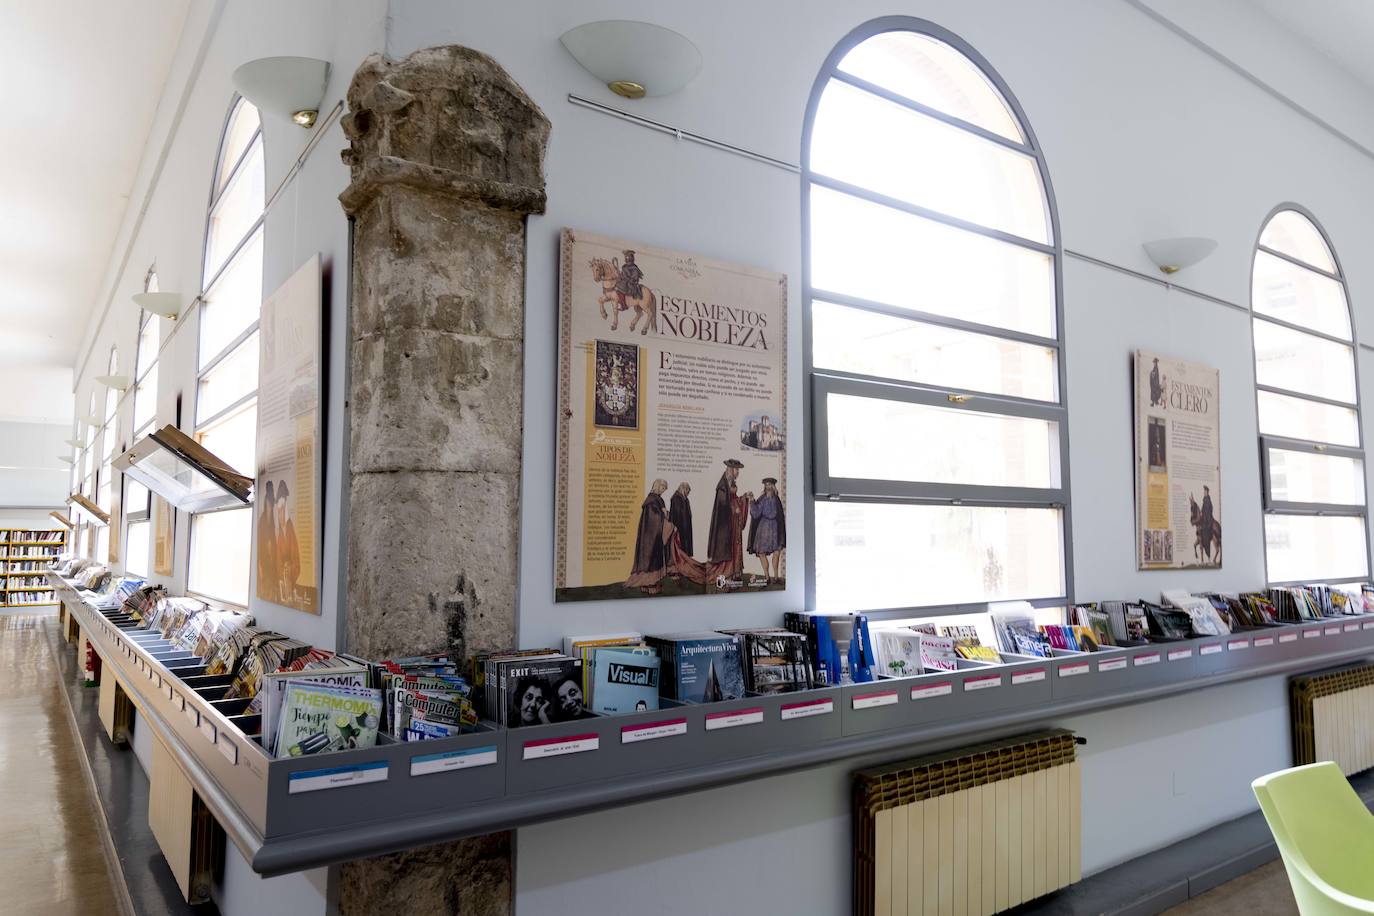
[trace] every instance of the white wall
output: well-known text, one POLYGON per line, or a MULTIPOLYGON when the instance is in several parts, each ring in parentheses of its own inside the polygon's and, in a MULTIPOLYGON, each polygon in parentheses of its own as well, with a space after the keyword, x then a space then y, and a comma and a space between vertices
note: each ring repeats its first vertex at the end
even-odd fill
MULTIPOLYGON (((802 605, 802 440, 792 439, 788 505, 795 523, 788 591, 727 598, 554 604, 552 584, 557 234, 569 225, 787 272, 791 282, 790 345, 800 353, 801 253, 798 176, 642 129, 568 104, 570 91, 788 161, 799 160, 802 116, 818 67, 837 41, 867 19, 898 12, 925 17, 961 35, 989 59, 1017 94, 1046 153, 1067 248, 1149 272, 1142 240, 1202 234, 1221 241, 1216 255, 1179 276, 1180 282, 1245 305, 1252 248, 1264 215, 1283 200, 1299 201, 1317 213, 1343 256, 1362 336, 1374 342, 1374 268, 1357 256, 1373 243, 1374 161, 1124 0, 920 0, 908 4, 706 0, 645 8, 628 0, 516 0, 495 4, 409 1, 195 4, 110 271, 110 317, 89 333, 75 395, 80 414, 112 341, 131 360, 137 319, 126 303, 155 259, 163 289, 197 291, 205 198, 234 65, 268 53, 312 53, 335 63, 323 110, 337 101, 363 54, 382 45, 394 56, 452 41, 489 53, 532 95, 554 124, 547 162, 549 212, 529 221, 519 633, 523 645, 551 642, 568 632, 764 623, 802 605), (613 96, 570 59, 556 38, 575 24, 602 18, 647 18, 687 34, 704 52, 702 75, 676 96, 630 103, 613 96)), ((1246 588, 1264 581, 1250 341, 1245 314, 1071 259, 1063 266, 1077 598, 1144 597, 1169 587, 1246 588), (1221 505, 1227 520, 1226 566, 1217 573, 1137 573, 1132 546, 1128 353, 1146 346, 1221 367, 1223 392, 1221 505)), ((763 906, 796 912, 843 912, 849 893, 848 773, 858 764, 846 764, 520 830, 516 898, 521 912, 628 912, 649 895, 662 913, 738 912, 763 906)), ((1085 867, 1100 868, 1252 808, 1248 778, 1288 762, 1282 678, 1060 722, 1085 734, 1085 867)), ((348 178, 335 153, 344 143, 335 125, 268 218, 265 290, 271 290, 316 250, 333 262, 328 447, 341 455, 347 227, 335 197, 348 178)), ((339 636, 339 516, 347 489, 335 459, 326 479, 324 613, 317 618, 253 602, 263 623, 332 647, 339 636)), ((188 313, 163 355, 159 412, 169 422, 178 396, 189 428, 195 361, 195 315, 188 313)), ((1306 99, 1331 86, 1328 118, 1358 120, 1361 98, 1317 61, 1295 71, 1285 63, 1273 77, 1306 99)), ((265 124, 270 189, 293 163, 307 135, 288 123, 265 124)), ((1248 20, 1229 40, 1232 53, 1259 67, 1276 40, 1272 23, 1248 20)), ((244 911, 261 890, 235 863, 220 902, 226 912, 244 911)), ((318 873, 291 883, 280 899, 324 901, 318 873)), ((800 371, 790 378, 788 424, 803 422, 800 371)), ((175 587, 185 585, 186 524, 179 519, 175 587)), ((1177 16, 1183 4, 1156 2, 1177 16)))
MULTIPOLYGON (((1373 239, 1374 162, 1128 3, 1077 2, 755 3, 710 2, 655 7, 651 17, 629 0, 600 0, 573 5, 524 2, 456 7, 433 0, 393 0, 389 54, 455 41, 489 53, 505 66, 551 118, 548 214, 530 220, 527 280, 525 462, 522 507, 520 634, 522 645, 544 644, 570 632, 773 622, 780 611, 801 606, 802 549, 792 546, 788 592, 725 599, 554 604, 551 573, 557 232, 567 225, 750 263, 790 275, 793 319, 801 317, 798 177, 570 106, 569 91, 784 160, 798 162, 803 110, 821 61, 849 30, 875 16, 904 13, 929 19, 963 36, 991 61, 1017 94, 1047 155, 1067 248, 1151 273, 1141 242, 1181 234, 1220 239, 1218 253, 1177 279, 1215 296, 1247 305, 1251 254, 1263 218, 1278 202, 1298 201, 1315 211, 1344 255, 1362 333, 1374 341, 1374 269, 1356 260, 1373 239), (696 81, 675 96, 628 103, 613 96, 569 58, 556 39, 571 26, 602 18, 646 18, 684 33, 701 48, 705 66, 696 81)), ((1245 314, 1069 258, 1064 269, 1076 591, 1080 600, 1151 596, 1168 587, 1244 589, 1264 582, 1250 332, 1245 314), (1139 346, 1217 365, 1222 372, 1222 503, 1228 521, 1225 566, 1218 572, 1138 573, 1134 561, 1128 357, 1139 346)), ((632 912, 647 893, 662 913, 738 912, 761 906, 799 912, 843 912, 849 904, 848 764, 520 830, 517 877, 519 911, 632 912)), ((1289 761, 1282 678, 1061 722, 1086 734, 1084 867, 1100 869, 1253 808, 1248 779, 1289 761)), ((1261 64, 1273 24, 1246 20, 1240 31, 1261 64)), ((802 518, 800 441, 793 439, 789 512, 802 518)), ((793 373, 788 423, 801 422, 801 377, 793 373)), ((1327 75, 1305 68, 1303 92, 1315 91, 1327 75)))

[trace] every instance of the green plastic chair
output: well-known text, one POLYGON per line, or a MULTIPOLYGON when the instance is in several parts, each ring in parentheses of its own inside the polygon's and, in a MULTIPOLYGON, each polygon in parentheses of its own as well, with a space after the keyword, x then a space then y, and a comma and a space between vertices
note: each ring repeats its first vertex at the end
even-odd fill
POLYGON ((1275 772, 1257 779, 1251 784, 1282 856, 1299 911, 1304 916, 1334 916, 1338 914, 1374 914, 1374 818, 1334 762, 1323 762, 1275 772))

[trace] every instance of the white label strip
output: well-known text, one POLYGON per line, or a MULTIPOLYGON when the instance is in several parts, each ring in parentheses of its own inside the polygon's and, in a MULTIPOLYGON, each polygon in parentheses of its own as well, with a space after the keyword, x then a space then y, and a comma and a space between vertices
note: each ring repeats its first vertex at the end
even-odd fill
POLYGON ((913 686, 910 691, 910 699, 915 700, 928 699, 952 694, 952 682, 945 681, 922 686, 913 686))
POLYGON ((171 701, 174 699, 174 691, 170 681, 167 681, 164 686, 166 687, 168 700, 171 701))
POLYGON ((1013 685, 1018 685, 1044 681, 1046 677, 1046 669, 1042 668, 1038 668, 1012 673, 1011 680, 1013 685))
POLYGON ((498 752, 495 744, 468 749, 413 757, 410 764, 410 773, 412 777, 469 768, 493 765, 498 762, 498 752))
POLYGON ((522 759, 529 760, 599 750, 599 736, 594 733, 524 742, 522 759))
POLYGON ((1228 641, 1227 645, 1228 651, 1239 651, 1248 649, 1250 646, 1249 640, 1245 639, 1228 641))
POLYGON ((190 723, 194 726, 198 726, 199 722, 199 713, 192 705, 185 705, 183 708, 183 712, 190 723))
POLYGON ((1279 635, 1278 640, 1280 644, 1296 642, 1298 638, 1298 634, 1293 632, 1289 632, 1287 633, 1283 633, 1279 635))
POLYGON ((1135 666, 1140 666, 1156 664, 1160 662, 1160 653, 1154 651, 1153 653, 1143 654, 1135 656, 1133 662, 1135 666))
POLYGON ((827 714, 833 712, 834 704, 831 698, 821 699, 784 705, 780 708, 780 718, 784 721, 795 719, 827 714))
POLYGON ((1194 651, 1190 648, 1170 650, 1167 654, 1167 661, 1178 661, 1192 657, 1194 651))
POLYGON ((231 765, 236 765, 238 760, 238 753, 237 744, 222 734, 217 737, 218 739, 216 746, 221 753, 231 765))
POLYGON ((1276 643, 1273 637, 1258 637, 1254 639, 1253 644, 1256 647, 1267 647, 1272 646, 1276 643))
POLYGON ((1360 625, 1357 623, 1347 623, 1343 625, 1343 632, 1356 632, 1360 629, 1360 625))
POLYGON ((1097 669, 1099 672, 1121 670, 1127 666, 1127 659, 1123 657, 1099 661, 1097 669))
POLYGON ((316 770, 300 771, 289 774, 289 794, 339 788, 347 786, 388 780, 388 764, 383 761, 369 763, 316 770))
POLYGON ((897 690, 888 691, 852 696, 852 708, 856 710, 866 709, 897 704, 899 699, 897 690))
POLYGON ((1342 632, 1340 626, 1331 626, 1329 627, 1325 627, 1323 631, 1325 635, 1338 635, 1342 632))
POLYGON ((209 719, 202 719, 199 726, 201 732, 210 743, 215 743, 217 735, 214 723, 209 719))
POLYGON ((758 724, 763 723, 764 713, 761 707, 709 714, 705 718, 705 727, 707 731, 758 724))
POLYGON ((627 744, 686 734, 687 730, 687 718, 682 718, 622 727, 621 734, 621 744, 627 744))
POLYGON ((964 692, 1000 687, 1002 683, 1001 675, 996 675, 973 677, 968 677, 963 681, 964 692))
POLYGON ((1069 677, 1081 675, 1089 673, 1091 665, 1087 662, 1081 662, 1077 663, 1059 666, 1058 673, 1060 677, 1069 677))
POLYGON ((1317 629, 1309 629, 1303 631, 1303 636, 1305 639, 1318 638, 1322 636, 1321 630, 1317 629))

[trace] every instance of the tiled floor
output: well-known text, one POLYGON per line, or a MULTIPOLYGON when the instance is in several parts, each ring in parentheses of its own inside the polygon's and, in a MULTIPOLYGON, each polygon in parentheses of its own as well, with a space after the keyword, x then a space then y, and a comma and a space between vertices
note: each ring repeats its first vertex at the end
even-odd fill
POLYGON ((92 793, 81 768, 81 750, 75 743, 61 680, 45 637, 43 614, 0 615, 0 808, 4 829, 0 829, 0 887, 5 888, 2 910, 10 916, 47 916, 119 913, 119 899, 104 851, 104 828, 98 816, 92 793))
POLYGON ((1165 912, 1177 916, 1268 916, 1296 916, 1298 910, 1281 860, 1276 860, 1258 869, 1232 880, 1165 912))

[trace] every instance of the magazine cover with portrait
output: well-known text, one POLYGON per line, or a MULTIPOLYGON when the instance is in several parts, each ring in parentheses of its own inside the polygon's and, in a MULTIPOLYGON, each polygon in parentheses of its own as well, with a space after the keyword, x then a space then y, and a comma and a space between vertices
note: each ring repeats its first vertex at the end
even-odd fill
POLYGON ((565 228, 561 239, 559 385, 555 519, 555 596, 558 601, 724 594, 785 588, 786 534, 786 278, 784 274, 565 228))

